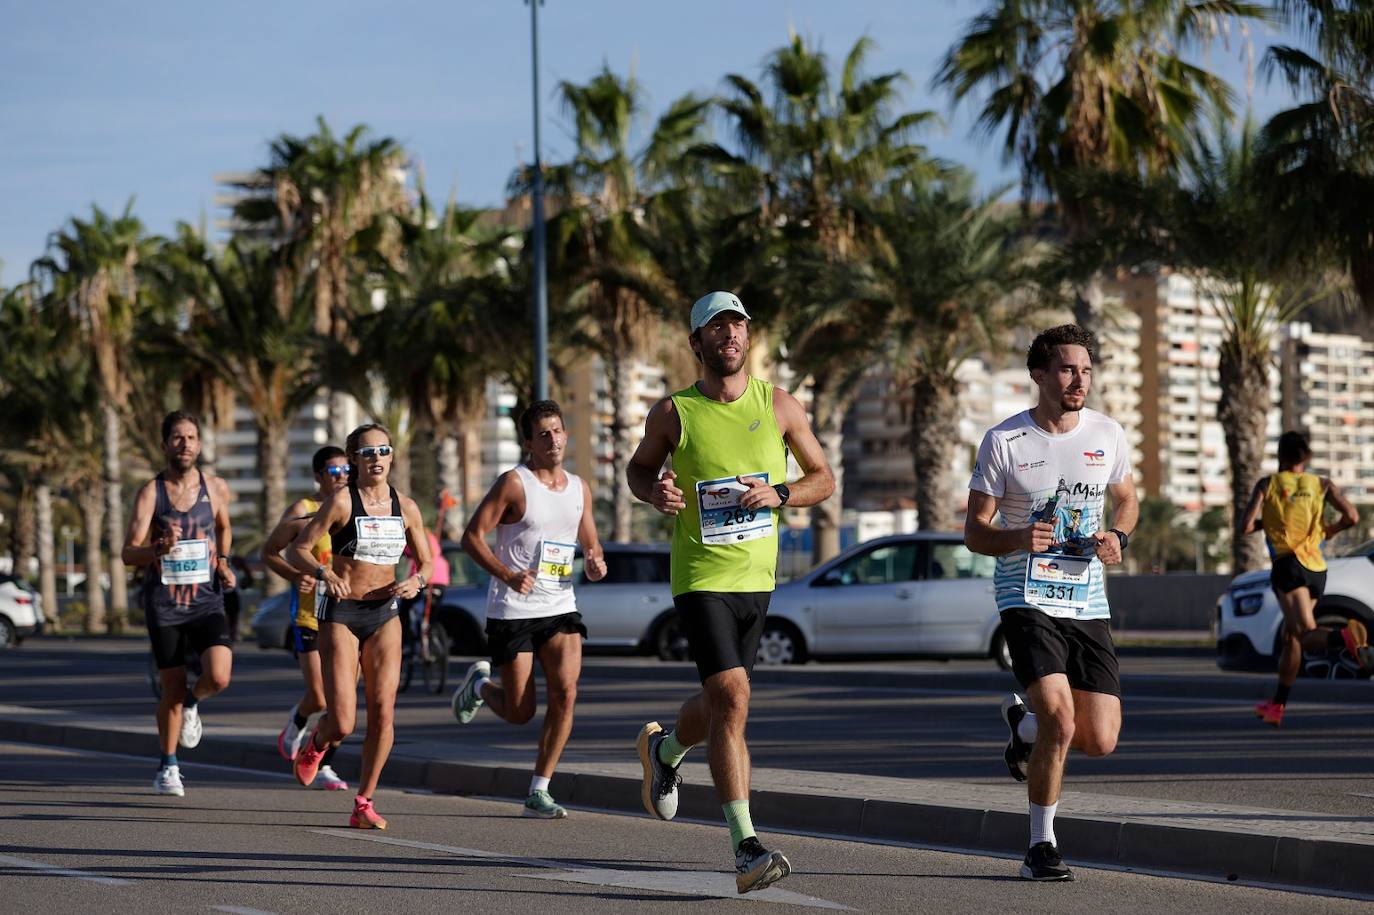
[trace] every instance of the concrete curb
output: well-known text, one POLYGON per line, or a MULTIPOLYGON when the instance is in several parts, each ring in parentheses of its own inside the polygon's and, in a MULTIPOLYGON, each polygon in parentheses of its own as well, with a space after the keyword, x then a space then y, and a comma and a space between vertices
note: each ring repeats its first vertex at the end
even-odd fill
MULTIPOLYGON (((1206 878, 1280 884, 1341 893, 1374 894, 1374 843, 1274 835, 1241 830, 1173 826, 1122 818, 1082 816, 1067 812, 1056 817, 1056 831, 1073 862, 1166 871, 1206 878)), ((1025 813, 987 807, 944 804, 934 800, 906 801, 801 791, 755 790, 752 813, 767 830, 789 830, 1012 854, 1023 853, 1028 829, 1025 813)), ((385 780, 388 787, 415 788, 444 793, 524 799, 528 785, 528 767, 442 761, 408 756, 395 752, 387 762, 385 780)), ((0 739, 78 749, 123 753, 146 747, 146 733, 0 716, 0 739)), ((554 777, 552 793, 570 805, 642 814, 639 779, 569 767, 554 777)), ((206 737, 193 754, 198 762, 282 773, 286 766, 274 748, 244 739, 206 737)), ((710 784, 687 784, 680 789, 679 811, 684 817, 719 820, 720 808, 710 784)), ((338 753, 341 762, 357 765, 361 750, 346 744, 338 753)))

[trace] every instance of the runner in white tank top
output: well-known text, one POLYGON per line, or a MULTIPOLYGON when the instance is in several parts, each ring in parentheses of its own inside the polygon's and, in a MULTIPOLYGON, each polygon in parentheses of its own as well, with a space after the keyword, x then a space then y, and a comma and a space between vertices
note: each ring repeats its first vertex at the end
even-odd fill
POLYGON ((525 508, 523 516, 513 523, 502 523, 497 526, 495 554, 498 561, 508 569, 537 571, 532 588, 527 594, 515 589, 494 575, 488 589, 487 615, 488 619, 509 620, 544 618, 577 611, 571 576, 572 559, 585 506, 584 484, 577 475, 564 472, 565 483, 560 491, 542 481, 523 463, 512 471, 523 491, 525 508))
POLYGON ((551 400, 531 404, 519 420, 529 461, 501 475, 473 515, 462 537, 463 548, 492 578, 488 593, 486 634, 493 661, 474 663, 452 698, 453 713, 460 723, 468 723, 484 703, 508 723, 525 724, 535 713, 533 659, 537 654, 548 689, 548 704, 542 728, 535 771, 523 814, 556 820, 568 814, 549 794, 550 779, 571 731, 577 682, 581 672, 581 640, 586 633, 573 592, 574 553, 578 543, 583 547, 586 579, 597 582, 607 572, 593 518, 591 491, 581 479, 562 468, 567 438, 559 406, 551 400), (493 530, 497 533, 494 552, 484 540, 493 530), (491 680, 492 665, 499 669, 499 681, 491 680))

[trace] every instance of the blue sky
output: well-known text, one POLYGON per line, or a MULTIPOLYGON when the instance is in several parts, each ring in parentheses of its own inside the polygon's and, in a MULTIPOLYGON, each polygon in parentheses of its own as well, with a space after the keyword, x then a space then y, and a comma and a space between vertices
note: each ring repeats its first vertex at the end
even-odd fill
MULTIPOLYGON (((215 218, 213 174, 261 165, 271 136, 309 133, 319 113, 340 133, 360 121, 404 144, 424 170, 431 193, 442 197, 453 189, 466 204, 498 205, 509 173, 531 149, 529 10, 521 0, 395 0, 387 5, 346 0, 243 0, 229 5, 148 0, 115 4, 85 0, 58 5, 3 0, 0 11, 0 284, 18 282, 53 230, 71 216, 87 214, 92 203, 117 211, 134 195, 136 211, 153 232, 169 232, 177 219, 215 218)), ((864 34, 876 39, 872 72, 901 69, 910 75, 909 107, 949 112, 946 100, 928 90, 936 62, 982 3, 969 0, 700 0, 690 4, 620 0, 551 0, 540 10, 545 159, 556 160, 571 147, 552 93, 557 80, 584 81, 606 63, 620 73, 633 68, 655 113, 684 92, 711 93, 727 71, 757 77, 764 55, 787 40, 789 26, 818 42, 837 61, 864 34)), ((1011 179, 996 151, 967 136, 969 119, 961 111, 926 141, 936 152, 976 169, 985 188, 1011 179)), ((1245 69, 1233 48, 1215 48, 1209 62, 1244 92, 1245 69)), ((1259 96, 1257 111, 1273 111, 1278 90, 1259 96)), ((1256 37, 1261 49, 1273 37, 1264 32, 1256 37)))

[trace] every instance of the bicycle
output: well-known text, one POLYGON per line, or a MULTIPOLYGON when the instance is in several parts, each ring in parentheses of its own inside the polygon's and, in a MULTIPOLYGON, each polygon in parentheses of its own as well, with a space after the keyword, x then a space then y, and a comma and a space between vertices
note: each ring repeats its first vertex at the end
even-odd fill
POLYGON ((403 630, 407 637, 404 642, 399 692, 407 691, 418 668, 426 692, 437 695, 445 691, 448 674, 448 660, 451 647, 451 641, 443 625, 430 625, 433 603, 443 595, 443 586, 427 586, 423 592, 423 606, 417 597, 406 609, 407 616, 403 630))

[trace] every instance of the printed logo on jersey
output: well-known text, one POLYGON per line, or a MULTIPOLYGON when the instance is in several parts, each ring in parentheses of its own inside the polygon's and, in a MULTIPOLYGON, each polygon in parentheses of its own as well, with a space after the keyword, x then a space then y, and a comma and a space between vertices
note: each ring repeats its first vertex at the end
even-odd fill
POLYGON ((750 424, 748 431, 752 432, 757 430, 761 424, 761 420, 757 419, 750 424))
POLYGON ((1087 465, 1096 467, 1105 466, 1105 458, 1106 454, 1104 450, 1100 448, 1094 451, 1088 451, 1082 452, 1087 465))

